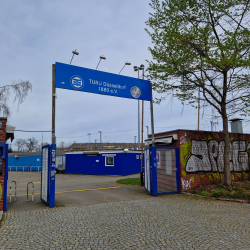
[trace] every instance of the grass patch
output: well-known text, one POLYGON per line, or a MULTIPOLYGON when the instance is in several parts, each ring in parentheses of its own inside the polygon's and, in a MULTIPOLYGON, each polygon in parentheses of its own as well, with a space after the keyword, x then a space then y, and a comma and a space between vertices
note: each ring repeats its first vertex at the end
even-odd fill
POLYGON ((219 198, 239 199, 248 200, 250 203, 250 180, 242 180, 237 182, 233 182, 231 186, 224 185, 223 183, 212 184, 206 185, 202 185, 200 186, 187 191, 188 192, 194 194, 198 194, 203 196, 219 198))
POLYGON ((117 180, 116 183, 130 185, 139 185, 141 184, 140 177, 136 177, 138 178, 128 178, 117 180))

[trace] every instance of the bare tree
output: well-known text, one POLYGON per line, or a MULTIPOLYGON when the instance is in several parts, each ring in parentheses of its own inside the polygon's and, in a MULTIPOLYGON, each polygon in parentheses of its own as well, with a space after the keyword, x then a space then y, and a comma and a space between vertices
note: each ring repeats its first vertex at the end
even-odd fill
POLYGON ((24 139, 17 139, 15 143, 15 144, 18 148, 18 152, 24 152, 25 150, 26 144, 26 140, 24 139))
POLYGON ((27 152, 35 152, 39 150, 39 147, 38 140, 37 140, 33 137, 28 139, 27 140, 25 146, 26 144, 26 148, 27 152))
POLYGON ((10 110, 7 104, 8 99, 11 92, 11 89, 14 93, 14 102, 17 101, 19 108, 19 105, 23 103, 28 94, 28 92, 32 90, 32 85, 28 80, 26 81, 21 80, 17 81, 14 81, 11 85, 7 85, 0 87, 0 111, 3 111, 3 114, 8 117, 9 117, 10 113, 10 110))

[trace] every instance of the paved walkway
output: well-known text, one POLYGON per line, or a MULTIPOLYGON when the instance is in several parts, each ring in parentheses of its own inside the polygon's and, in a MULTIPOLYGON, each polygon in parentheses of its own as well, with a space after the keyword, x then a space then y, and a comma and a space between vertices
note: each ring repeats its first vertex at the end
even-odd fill
POLYGON ((119 201, 73 207, 57 207, 52 209, 42 206, 29 210, 13 210, 5 213, 0 229, 0 249, 145 249, 241 249, 250 249, 250 204, 244 204, 227 202, 211 201, 197 199, 175 195, 165 196, 153 197, 136 200, 119 201))

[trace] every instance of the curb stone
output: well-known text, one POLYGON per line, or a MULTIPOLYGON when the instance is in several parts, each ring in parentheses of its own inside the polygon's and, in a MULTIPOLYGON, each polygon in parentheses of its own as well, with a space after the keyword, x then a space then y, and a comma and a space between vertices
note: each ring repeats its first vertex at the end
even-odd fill
POLYGON ((199 194, 194 194, 183 192, 182 193, 182 194, 195 197, 204 198, 210 199, 223 201, 236 202, 244 203, 248 203, 248 200, 233 199, 223 198, 218 198, 206 196, 198 195, 199 194))
POLYGON ((1 221, 3 213, 3 211, 0 211, 0 221, 1 221))

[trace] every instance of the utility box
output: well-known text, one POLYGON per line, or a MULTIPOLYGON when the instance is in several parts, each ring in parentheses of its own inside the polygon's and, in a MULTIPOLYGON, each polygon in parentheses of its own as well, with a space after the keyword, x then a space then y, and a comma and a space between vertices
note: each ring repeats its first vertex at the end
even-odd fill
POLYGON ((237 118, 229 120, 231 121, 231 133, 243 133, 242 119, 237 118))

